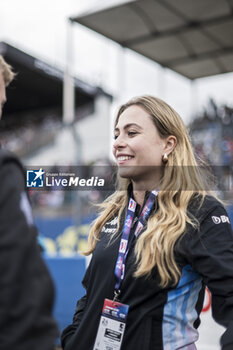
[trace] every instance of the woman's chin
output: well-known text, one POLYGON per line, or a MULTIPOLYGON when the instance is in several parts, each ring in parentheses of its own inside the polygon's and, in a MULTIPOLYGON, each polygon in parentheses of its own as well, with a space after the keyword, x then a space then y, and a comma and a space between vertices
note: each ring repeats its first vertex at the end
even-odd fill
POLYGON ((118 167, 118 175, 123 178, 130 178, 130 180, 133 176, 134 178, 135 172, 136 170, 134 166, 129 166, 123 165, 119 166, 118 167))

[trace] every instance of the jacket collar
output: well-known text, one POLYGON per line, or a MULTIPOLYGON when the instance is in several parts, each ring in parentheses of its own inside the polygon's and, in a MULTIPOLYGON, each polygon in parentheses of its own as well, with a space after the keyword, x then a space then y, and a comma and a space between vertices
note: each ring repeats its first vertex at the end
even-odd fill
MULTIPOLYGON (((146 191, 144 201, 142 207, 137 203, 136 206, 135 215, 138 217, 140 215, 141 211, 145 204, 150 194, 150 191, 146 191)), ((132 183, 130 183, 127 189, 128 200, 128 202, 130 198, 133 198, 134 200, 133 193, 133 188, 132 183)), ((151 214, 149 215, 154 215, 158 208, 158 199, 156 196, 155 202, 151 211, 151 214)))

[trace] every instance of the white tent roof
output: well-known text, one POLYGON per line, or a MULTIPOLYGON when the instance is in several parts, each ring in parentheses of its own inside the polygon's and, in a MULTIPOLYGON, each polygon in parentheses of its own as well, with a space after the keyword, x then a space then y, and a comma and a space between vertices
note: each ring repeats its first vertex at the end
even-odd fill
POLYGON ((165 67, 167 67, 191 79, 194 79, 233 71, 233 0, 136 0, 92 13, 85 14, 71 19, 101 34, 125 47, 133 50, 155 61, 165 67))

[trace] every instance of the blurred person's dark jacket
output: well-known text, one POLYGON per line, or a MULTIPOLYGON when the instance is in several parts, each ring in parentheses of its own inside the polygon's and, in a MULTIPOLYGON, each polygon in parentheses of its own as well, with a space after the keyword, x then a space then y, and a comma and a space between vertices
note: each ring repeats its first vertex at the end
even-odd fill
POLYGON ((33 223, 31 208, 25 188, 25 175, 21 164, 14 155, 3 150, 0 150, 0 350, 53 350, 58 333, 57 327, 52 315, 54 299, 54 286, 46 266, 41 256, 39 246, 37 242, 37 231, 33 223))

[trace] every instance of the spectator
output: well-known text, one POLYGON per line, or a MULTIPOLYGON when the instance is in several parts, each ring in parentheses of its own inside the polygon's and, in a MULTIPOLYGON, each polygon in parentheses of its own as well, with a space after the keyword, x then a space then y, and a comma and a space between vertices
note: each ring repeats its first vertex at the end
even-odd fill
MULTIPOLYGON (((3 150, 0 150, 0 268, 0 350, 53 350, 57 334, 57 327, 52 315, 53 304, 54 300, 54 288, 51 278, 44 262, 40 254, 40 250, 37 241, 37 232, 34 225, 30 206, 27 194, 25 191, 25 180, 24 171, 20 162, 14 155, 3 150)), ((0 115, 1 117, 3 105, 6 101, 6 95, 5 88, 11 82, 14 77, 11 67, 6 63, 2 56, 0 56, 0 115)))

